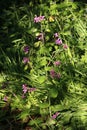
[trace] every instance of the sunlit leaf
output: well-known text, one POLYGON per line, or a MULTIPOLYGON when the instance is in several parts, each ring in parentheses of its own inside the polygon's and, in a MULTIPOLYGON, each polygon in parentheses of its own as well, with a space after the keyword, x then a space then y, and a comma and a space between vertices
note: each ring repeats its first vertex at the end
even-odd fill
POLYGON ((40 103, 39 106, 41 108, 48 108, 49 107, 49 103, 40 103))

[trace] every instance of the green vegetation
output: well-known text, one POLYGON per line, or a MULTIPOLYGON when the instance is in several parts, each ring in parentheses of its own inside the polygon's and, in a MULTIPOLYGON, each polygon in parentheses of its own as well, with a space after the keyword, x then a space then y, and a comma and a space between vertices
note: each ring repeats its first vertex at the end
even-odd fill
POLYGON ((19 6, 15 4, 11 6, 7 9, 2 10, 1 20, 0 41, 0 130, 5 130, 9 129, 16 130, 14 129, 22 130, 28 127, 28 129, 35 130, 87 130, 87 18, 87 8, 86 4, 82 6, 78 3, 68 2, 63 2, 59 3, 53 2, 48 1, 47 3, 38 4, 35 7, 31 1, 28 6, 28 4, 20 5, 19 6))

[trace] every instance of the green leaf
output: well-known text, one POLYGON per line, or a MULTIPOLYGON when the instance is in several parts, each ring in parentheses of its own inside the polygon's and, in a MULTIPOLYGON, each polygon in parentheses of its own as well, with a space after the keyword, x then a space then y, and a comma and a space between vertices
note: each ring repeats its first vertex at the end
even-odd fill
POLYGON ((30 31, 34 33, 38 31, 37 28, 33 27, 32 26, 31 30, 28 30, 29 34, 30 32, 30 31))
POLYGON ((44 121, 40 118, 36 118, 38 119, 31 120, 29 121, 29 125, 32 125, 30 126, 42 123, 44 121))
POLYGON ((25 108, 30 109, 31 107, 31 102, 29 100, 25 106, 25 108))
POLYGON ((50 32, 52 31, 48 28, 44 31, 49 32, 50 32))
POLYGON ((25 65, 24 70, 27 70, 28 69, 28 65, 25 65))
POLYGON ((42 66, 45 66, 47 63, 46 57, 43 57, 40 62, 41 67, 42 66))
POLYGON ((4 81, 4 78, 0 76, 0 83, 4 81))
POLYGON ((43 45, 40 49, 40 54, 47 54, 48 53, 48 49, 44 46, 43 45))
POLYGON ((49 107, 49 103, 40 103, 39 106, 41 108, 48 108, 49 107))
POLYGON ((23 40, 21 39, 17 39, 12 41, 14 43, 21 42, 23 40))
POLYGON ((55 98, 58 96, 58 91, 54 88, 52 89, 50 89, 49 93, 50 97, 55 98))
POLYGON ((64 116, 62 118, 64 124, 65 124, 69 123, 70 119, 72 116, 72 115, 71 111, 69 111, 65 113, 64 112, 64 116))
POLYGON ((49 110, 45 108, 40 108, 40 113, 43 117, 43 115, 46 116, 49 112, 49 110))
POLYGON ((23 121, 27 119, 26 118, 29 116, 30 112, 29 109, 25 109, 27 110, 20 112, 22 113, 18 115, 19 117, 19 119, 23 119, 23 121))
POLYGON ((41 84, 45 82, 47 78, 45 77, 47 76, 39 76, 38 79, 39 83, 41 84))
POLYGON ((56 122, 56 121, 50 118, 47 120, 47 123, 50 127, 50 125, 54 125, 56 122))
POLYGON ((36 42, 35 41, 34 46, 35 48, 39 47, 42 42, 40 41, 36 42))
POLYGON ((63 105, 53 105, 55 106, 51 106, 51 110, 54 112, 59 111, 61 111, 65 109, 63 105))
POLYGON ((47 71, 50 71, 52 67, 45 67, 46 72, 47 71))

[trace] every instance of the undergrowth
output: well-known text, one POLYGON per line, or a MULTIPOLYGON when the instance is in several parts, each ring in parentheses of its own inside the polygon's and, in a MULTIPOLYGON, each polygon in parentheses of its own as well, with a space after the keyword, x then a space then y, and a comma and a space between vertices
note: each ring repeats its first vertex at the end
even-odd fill
POLYGON ((0 123, 1 127, 0 130, 4 130, 9 127, 2 125, 5 121, 12 129, 15 123, 19 123, 15 125, 17 125, 21 123, 20 128, 17 128, 22 130, 25 123, 32 130, 41 130, 39 129, 48 130, 86 130, 87 128, 87 81, 86 83, 87 77, 87 21, 86 19, 87 15, 86 4, 83 10, 78 3, 69 2, 71 3, 63 2, 61 4, 57 4, 54 2, 46 5, 41 4, 33 8, 28 5, 18 7, 15 5, 6 10, 5 9, 1 18, 3 22, 0 33, 1 34, 0 39, 1 39, 0 46, 0 101, 0 123))

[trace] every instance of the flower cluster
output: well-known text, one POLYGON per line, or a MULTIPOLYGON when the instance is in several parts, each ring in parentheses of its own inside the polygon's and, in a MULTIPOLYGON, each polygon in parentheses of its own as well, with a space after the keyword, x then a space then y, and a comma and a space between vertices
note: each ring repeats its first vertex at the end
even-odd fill
POLYGON ((34 21, 36 23, 43 21, 45 18, 45 16, 38 16, 40 17, 35 16, 34 21))
MULTIPOLYGON (((29 50, 29 46, 27 45, 23 47, 23 50, 25 54, 28 54, 29 50)), ((29 58, 26 56, 24 57, 23 58, 23 63, 26 64, 29 62, 29 58)))
POLYGON ((25 45, 27 46, 24 46, 23 50, 25 53, 26 55, 29 51, 29 46, 25 45))
POLYGON ((32 92, 36 90, 37 89, 32 87, 32 88, 27 87, 27 85, 25 84, 22 85, 23 93, 24 94, 28 92, 32 92))
POLYGON ((53 69, 51 70, 50 71, 50 75, 52 78, 56 78, 60 79, 61 76, 60 73, 56 73, 53 69))
POLYGON ((53 69, 51 70, 50 71, 50 75, 53 79, 55 77, 56 73, 53 69))
POLYGON ((58 38, 59 37, 58 33, 54 33, 54 38, 58 38))
POLYGON ((62 45, 63 44, 63 50, 64 48, 65 50, 68 49, 68 45, 66 44, 61 43, 63 42, 62 41, 59 37, 59 34, 58 33, 54 33, 55 43, 58 45, 62 45))
POLYGON ((62 40, 59 38, 55 40, 55 42, 57 45, 61 45, 62 44, 62 40))
POLYGON ((28 90, 28 88, 26 84, 23 84, 22 87, 24 95, 28 90))
POLYGON ((61 45, 62 44, 62 40, 59 38, 59 34, 58 33, 54 33, 55 42, 57 45, 61 45))
POLYGON ((54 64, 56 66, 58 66, 62 63, 59 61, 55 61, 54 64))
POLYGON ((56 113, 52 115, 52 119, 56 119, 57 117, 57 116, 61 113, 57 112, 56 113))
POLYGON ((23 63, 26 64, 29 62, 29 58, 27 57, 23 57, 23 63))

